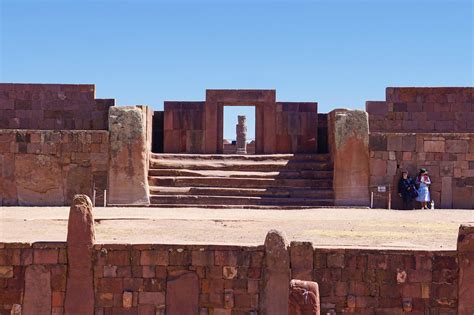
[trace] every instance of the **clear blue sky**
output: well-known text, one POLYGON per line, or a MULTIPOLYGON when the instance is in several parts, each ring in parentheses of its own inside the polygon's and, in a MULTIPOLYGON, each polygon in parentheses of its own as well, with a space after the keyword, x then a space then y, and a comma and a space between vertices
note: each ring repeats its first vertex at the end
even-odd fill
MULTIPOLYGON (((473 4, 471 0, 433 0, 427 1, 403 0, 343 1, 339 0, 309 1, 81 1, 1 0, 0 82, 96 83, 97 97, 116 98, 119 105, 147 104, 161 110, 163 100, 204 100, 205 88, 271 88, 277 90, 277 99, 285 101, 319 101, 321 113, 336 107, 363 108, 365 101, 383 99, 385 86, 473 86, 473 4)), ((232 122, 225 132, 225 138, 234 133, 235 126, 232 122)))

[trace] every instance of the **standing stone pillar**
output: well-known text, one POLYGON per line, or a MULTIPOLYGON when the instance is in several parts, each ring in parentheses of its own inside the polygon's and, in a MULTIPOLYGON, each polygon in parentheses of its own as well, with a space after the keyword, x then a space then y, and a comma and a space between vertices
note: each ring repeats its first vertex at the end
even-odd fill
POLYGON ((236 153, 239 154, 246 154, 247 150, 246 146, 247 146, 246 140, 247 140, 246 136, 247 136, 246 116, 240 116, 239 114, 238 119, 238 123, 236 126, 236 153))
POLYGON ((368 116, 367 112, 359 110, 336 109, 330 112, 328 118, 328 134, 330 151, 333 162, 334 173, 333 182, 335 201, 335 205, 354 206, 369 206, 369 135, 368 116))
POLYGON ((74 315, 78 314, 85 315, 90 315, 94 314, 94 295, 92 258, 95 235, 91 200, 85 195, 76 195, 73 199, 70 209, 68 224, 67 247, 67 257, 68 264, 67 283, 65 299, 65 315, 74 315))
POLYGON ((263 275, 263 286, 261 304, 260 306, 261 314, 266 315, 288 315, 289 284, 290 282, 290 259, 288 249, 288 242, 285 235, 281 232, 274 230, 270 230, 267 234, 265 241, 265 257, 263 275))
POLYGON ((133 106, 126 106, 124 107, 110 107, 109 112, 110 154, 108 192, 108 203, 116 205, 125 204, 138 204, 147 205, 150 203, 148 181, 148 147, 146 137, 146 125, 147 117, 146 112, 139 107, 133 106))
POLYGON ((459 265, 458 297, 458 314, 463 315, 474 314, 474 294, 473 296, 474 288, 474 224, 469 224, 467 225, 461 225, 459 229, 457 248, 459 265))

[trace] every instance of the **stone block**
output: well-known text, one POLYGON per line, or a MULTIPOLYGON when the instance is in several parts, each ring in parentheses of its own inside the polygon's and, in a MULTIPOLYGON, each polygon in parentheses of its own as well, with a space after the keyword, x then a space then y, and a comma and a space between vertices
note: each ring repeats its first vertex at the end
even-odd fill
POLYGON ((441 153, 445 152, 445 142, 443 141, 437 141, 427 140, 425 141, 424 142, 424 152, 441 152, 441 153))
POLYGON ((25 275, 25 290, 23 302, 23 315, 51 314, 52 308, 51 274, 49 270, 47 270, 45 266, 39 265, 31 265, 26 268, 25 275))
POLYGON ((144 112, 138 107, 130 106, 128 107, 111 107, 109 113, 110 149, 109 182, 109 188, 108 195, 110 204, 149 204, 148 171, 148 154, 146 138, 146 124, 144 112))
POLYGON ((167 281, 166 300, 167 314, 173 315, 184 314, 198 314, 199 308, 199 280, 197 275, 193 272, 184 271, 173 274, 171 274, 167 281))
POLYGON ((387 136, 384 134, 370 134, 369 139, 369 149, 372 151, 386 151, 387 149, 387 136))
POLYGON ((402 149, 403 151, 414 152, 416 151, 416 136, 414 135, 406 135, 402 137, 402 149))
POLYGON ((398 135, 388 135, 387 138, 387 150, 392 151, 401 151, 403 150, 402 141, 402 137, 398 135))
POLYGON ((140 265, 159 265, 164 266, 168 265, 169 261, 169 252, 166 250, 143 250, 145 251, 141 251, 140 258, 140 265))
POLYGON ((296 279, 312 281, 313 261, 313 246, 311 242, 292 242, 290 245, 290 262, 291 266, 292 278, 296 279))
POLYGON ((467 141, 465 140, 446 140, 446 152, 451 153, 467 153, 469 148, 469 145, 467 141))
POLYGON ((138 304, 142 305, 143 304, 150 305, 154 305, 156 306, 165 304, 165 294, 162 292, 139 292, 138 299, 138 304))

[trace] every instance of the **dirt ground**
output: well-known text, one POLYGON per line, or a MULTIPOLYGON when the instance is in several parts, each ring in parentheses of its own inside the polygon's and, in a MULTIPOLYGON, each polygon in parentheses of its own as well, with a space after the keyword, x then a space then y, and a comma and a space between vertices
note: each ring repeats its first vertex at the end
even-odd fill
MULTIPOLYGON (((97 243, 145 243, 168 244, 207 244, 258 245, 263 244, 266 233, 271 229, 277 229, 285 232, 289 240, 310 241, 317 247, 339 247, 427 249, 432 250, 455 249, 458 230, 460 223, 474 222, 474 210, 426 210, 404 211, 373 209, 327 209, 281 210, 220 209, 185 208, 94 208, 97 243)), ((0 207, 0 242, 65 241, 69 208, 65 207, 0 207)))

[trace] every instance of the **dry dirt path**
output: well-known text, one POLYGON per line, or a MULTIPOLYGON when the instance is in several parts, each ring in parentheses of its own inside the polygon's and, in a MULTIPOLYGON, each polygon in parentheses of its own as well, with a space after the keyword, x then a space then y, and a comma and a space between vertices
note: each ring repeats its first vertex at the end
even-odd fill
MULTIPOLYGON (((278 229, 284 231, 290 240, 311 241, 317 247, 340 247, 428 249, 432 250, 455 249, 458 228, 461 223, 474 222, 474 210, 430 210, 402 211, 374 209, 330 209, 284 210, 217 209, 185 208, 161 209, 157 208, 95 208, 97 243, 148 243, 171 244, 218 244, 257 245, 262 244, 268 229, 278 229)), ((0 242, 66 241, 68 207, 0 207, 0 242)))

